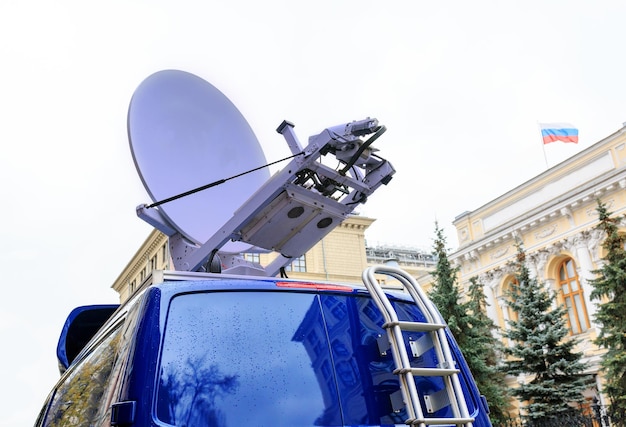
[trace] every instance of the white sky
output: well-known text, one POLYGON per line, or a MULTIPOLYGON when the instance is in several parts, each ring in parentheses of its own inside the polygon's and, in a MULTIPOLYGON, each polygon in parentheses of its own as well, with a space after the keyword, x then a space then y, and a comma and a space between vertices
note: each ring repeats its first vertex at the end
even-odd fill
POLYGON ((135 216, 134 207, 149 200, 134 169, 126 135, 126 114, 131 95, 140 82, 155 71, 173 68, 191 72, 211 82, 234 102, 253 128, 271 162, 289 154, 284 139, 274 131, 283 119, 291 120, 302 142, 326 127, 370 116, 377 118, 389 129, 375 144, 398 171, 391 183, 370 198, 361 213, 378 219, 366 235, 370 243, 394 243, 431 249, 435 219, 447 232, 452 249, 457 243, 452 221, 459 213, 477 208, 547 169, 537 123, 567 121, 580 127, 579 145, 556 143, 544 147, 550 166, 620 129, 626 120, 624 72, 624 1, 416 1, 318 0, 314 2, 232 0, 228 2, 111 0, 107 2, 3 0, 0 4, 0 139, 3 149, 0 158, 0 221, 0 266, 4 274, 0 314, 0 427, 32 425, 47 394, 58 377, 55 352, 59 332, 68 312, 77 305, 118 302, 110 286, 151 229, 135 216))

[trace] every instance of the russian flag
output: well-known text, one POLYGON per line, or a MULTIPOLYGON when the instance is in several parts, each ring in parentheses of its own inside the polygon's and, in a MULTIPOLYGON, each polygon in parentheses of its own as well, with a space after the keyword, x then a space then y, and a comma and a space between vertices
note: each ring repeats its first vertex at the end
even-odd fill
POLYGON ((578 129, 570 123, 542 123, 540 126, 543 143, 546 144, 553 142, 560 141, 568 143, 578 143, 578 129))

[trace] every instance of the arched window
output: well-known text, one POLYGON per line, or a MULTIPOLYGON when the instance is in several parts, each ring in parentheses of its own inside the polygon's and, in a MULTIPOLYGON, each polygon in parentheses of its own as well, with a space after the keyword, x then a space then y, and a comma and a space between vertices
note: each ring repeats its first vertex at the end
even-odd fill
POLYGON ((558 268, 558 288, 561 292, 567 311, 567 318, 568 324, 571 334, 578 334, 587 330, 590 326, 582 288, 579 279, 573 259, 569 258, 561 262, 558 268))

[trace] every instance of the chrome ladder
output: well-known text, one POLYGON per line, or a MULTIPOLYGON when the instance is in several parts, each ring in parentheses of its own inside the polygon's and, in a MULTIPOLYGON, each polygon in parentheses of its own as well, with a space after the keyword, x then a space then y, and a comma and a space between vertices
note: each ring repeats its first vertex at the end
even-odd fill
POLYGON ((383 326, 387 333, 395 366, 393 373, 399 376, 400 388, 409 418, 404 423, 421 427, 436 425, 455 425, 459 427, 471 427, 474 419, 469 415, 463 391, 458 378, 459 370, 455 368, 445 331, 446 325, 440 321, 440 317, 425 293, 413 278, 401 269, 389 266, 374 266, 365 270, 362 275, 363 282, 385 319, 383 326), (396 312, 375 276, 377 273, 391 276, 402 284, 426 318, 427 322, 399 321, 396 312), (402 334, 403 331, 426 332, 430 334, 437 358, 437 368, 412 368, 402 334), (420 405, 419 394, 413 376, 441 377, 445 385, 445 395, 434 393, 430 395, 421 394, 429 413, 449 405, 452 409, 453 417, 447 418, 426 418, 420 405))

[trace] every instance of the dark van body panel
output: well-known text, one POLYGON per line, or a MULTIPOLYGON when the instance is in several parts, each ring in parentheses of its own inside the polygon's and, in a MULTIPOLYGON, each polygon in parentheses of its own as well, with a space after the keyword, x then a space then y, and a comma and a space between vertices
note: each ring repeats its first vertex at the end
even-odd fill
MULTIPOLYGON (((149 286, 115 312, 104 327, 75 359, 48 398, 35 426, 122 425, 142 427, 180 425, 236 426, 240 425, 303 426, 380 426, 403 425, 407 414, 394 409, 392 402, 399 389, 391 357, 381 349, 379 338, 385 334, 381 317, 366 290, 356 286, 329 287, 279 279, 220 279, 167 282, 149 286)), ((476 426, 490 426, 486 409, 465 362, 453 338, 446 330, 470 412, 476 426)), ((424 321, 418 309, 403 292, 390 292, 399 313, 412 320, 424 321)), ((433 378, 420 377, 415 380, 419 386, 432 389, 433 395, 442 386, 433 378)), ((437 363, 427 345, 423 353, 413 359, 416 365, 437 363)), ((406 339, 424 342, 425 338, 414 332, 406 339)), ((444 416, 449 408, 443 407, 431 416, 444 416)))

